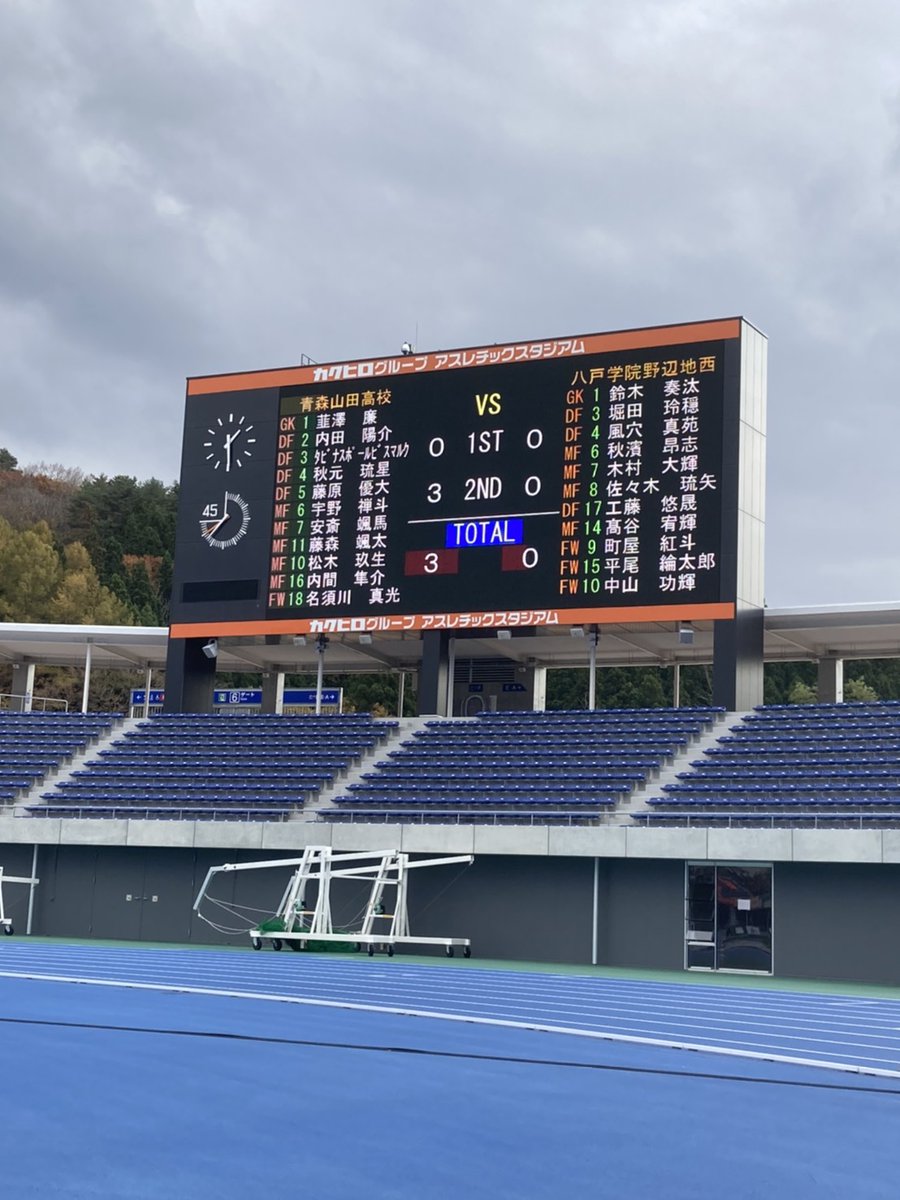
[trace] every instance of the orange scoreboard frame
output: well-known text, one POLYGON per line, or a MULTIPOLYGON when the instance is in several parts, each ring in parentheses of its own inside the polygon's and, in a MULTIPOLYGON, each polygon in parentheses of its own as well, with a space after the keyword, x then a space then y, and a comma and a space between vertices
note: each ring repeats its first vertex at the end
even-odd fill
POLYGON ((391 634, 430 629, 471 630, 613 622, 728 620, 736 614, 743 340, 749 327, 740 317, 685 324, 188 379, 171 626, 172 638, 356 632, 391 634))

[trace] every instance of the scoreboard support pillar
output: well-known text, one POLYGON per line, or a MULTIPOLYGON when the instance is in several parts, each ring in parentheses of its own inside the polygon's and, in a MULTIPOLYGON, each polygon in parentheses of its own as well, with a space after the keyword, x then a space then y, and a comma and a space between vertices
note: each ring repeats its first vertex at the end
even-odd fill
POLYGON ((449 644, 450 640, 448 632, 443 630, 427 630, 422 633, 422 650, 417 693, 417 715, 429 715, 448 716, 447 707, 450 648, 449 644))
POLYGON ((764 609, 755 607, 738 608, 734 620, 714 622, 713 704, 722 706, 729 711, 748 711, 763 702, 764 609))
POLYGON ((204 654, 203 647, 209 641, 205 638, 170 638, 168 642, 166 664, 165 693, 163 711, 167 713, 212 713, 216 664, 215 659, 204 654))
POLYGON ((32 706, 35 671, 35 663, 22 660, 12 664, 12 671, 11 700, 10 707, 12 711, 25 712, 31 712, 32 706))
POLYGON ((285 676, 284 671, 264 672, 261 681, 262 685, 261 712, 268 714, 279 714, 283 712, 285 676))
POLYGON ((844 660, 835 656, 829 656, 819 659, 817 675, 817 699, 819 703, 842 703, 844 699, 844 660))

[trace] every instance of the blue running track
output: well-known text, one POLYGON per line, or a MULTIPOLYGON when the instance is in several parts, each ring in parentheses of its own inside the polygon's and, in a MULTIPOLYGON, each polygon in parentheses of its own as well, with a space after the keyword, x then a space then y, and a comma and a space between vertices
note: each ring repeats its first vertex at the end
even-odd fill
POLYGON ((569 974, 551 974, 407 963, 401 958, 391 960, 270 952, 238 954, 222 950, 128 948, 15 941, 0 944, 0 974, 49 979, 128 984, 138 987, 197 991, 311 1005, 355 1006, 374 1011, 529 1027, 596 1037, 694 1049, 900 1076, 900 1001, 849 996, 636 981, 569 974))
POLYGON ((1 1194, 19 1200, 288 1200, 394 1200, 554 1200, 585 1197, 687 1199, 724 1190, 730 1200, 896 1200, 900 1172, 900 1001, 689 985, 317 955, 65 945, 0 940, 0 1167, 1 1194))

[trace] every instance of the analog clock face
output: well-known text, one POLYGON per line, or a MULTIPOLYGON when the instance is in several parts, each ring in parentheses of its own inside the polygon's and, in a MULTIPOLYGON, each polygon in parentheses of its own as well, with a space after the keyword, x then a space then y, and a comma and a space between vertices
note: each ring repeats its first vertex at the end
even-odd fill
POLYGON ((250 509, 246 500, 238 494, 226 491, 222 502, 212 502, 206 505, 199 520, 201 536, 210 547, 225 550, 235 545, 246 535, 250 522, 250 509))
POLYGON ((206 461, 211 463, 214 469, 224 468, 225 473, 241 467, 253 457, 256 439, 252 434, 254 426, 246 422, 245 416, 230 412, 227 417, 221 415, 207 430, 208 437, 203 443, 203 447, 206 452, 206 461))

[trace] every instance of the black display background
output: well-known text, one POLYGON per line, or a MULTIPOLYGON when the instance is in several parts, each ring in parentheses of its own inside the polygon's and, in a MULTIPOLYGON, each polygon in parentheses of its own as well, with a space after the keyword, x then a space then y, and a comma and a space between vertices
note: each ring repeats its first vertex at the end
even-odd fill
POLYGON ((171 609, 171 621, 255 619, 264 617, 271 537, 278 391, 273 388, 187 397, 171 609), (201 533, 200 520, 207 503, 222 503, 226 490, 241 495, 250 506, 251 518, 246 535, 234 546, 223 550, 209 545, 201 533), (254 425, 253 455, 228 473, 211 465, 204 442, 209 440, 207 431, 221 416, 226 422, 230 413, 245 417, 245 423, 254 425), (254 599, 228 599, 235 581, 244 583, 255 580, 254 599), (190 601, 190 596, 209 597, 209 589, 190 587, 202 583, 223 583, 222 594, 217 600, 190 601))
MULTIPOLYGON (((533 570, 502 571, 500 547, 462 548, 459 553, 457 574, 404 575, 405 552, 443 550, 446 521, 559 510, 563 502, 564 441, 566 398, 579 371, 589 378, 590 369, 676 356, 679 361, 714 355, 716 371, 694 376, 700 381, 699 470, 718 476, 718 487, 699 496, 698 530, 704 547, 720 555, 723 410, 725 403, 723 342, 633 352, 590 355, 578 360, 506 364, 368 381, 371 390, 391 389, 391 403, 376 408, 379 423, 390 426, 393 442, 409 442, 409 456, 391 461, 386 583, 400 587, 400 604, 372 605, 366 588, 354 588, 352 607, 332 610, 320 605, 270 610, 269 616, 322 616, 601 607, 717 602, 732 599, 718 569, 698 574, 696 589, 688 593, 661 592, 658 581, 659 539, 658 501, 645 496, 639 558, 640 590, 636 593, 560 594, 561 516, 525 516, 524 544, 538 550, 539 564, 533 570), (468 479, 497 476, 503 489, 498 499, 465 499, 468 479), (499 452, 471 453, 469 435, 502 428, 499 452), (474 398, 499 392, 502 410, 497 416, 479 416, 474 398), (528 476, 541 477, 541 493, 532 499, 523 490, 528 476), (539 450, 528 449, 526 434, 539 428, 544 436, 539 450), (441 457, 430 456, 428 446, 436 438, 445 440, 441 457), (440 503, 428 503, 429 484, 441 485, 440 503), (410 523, 427 517, 429 524, 410 523)), ((662 460, 664 379, 644 380, 644 477, 662 460)), ((347 483, 343 493, 338 574, 342 580, 353 579, 358 494, 347 483)), ((575 383, 585 393, 579 442, 581 467, 578 523, 584 525, 594 388, 575 383)), ((364 389, 361 381, 282 389, 282 412, 295 413, 301 398, 336 397, 364 389)), ((595 384, 600 393, 600 496, 605 512, 609 433, 610 384, 604 377, 595 384)), ((357 446, 365 408, 355 407, 347 411, 347 441, 357 446)), ((580 527, 582 559, 586 539, 580 527)))
MULTIPOLYGON (((739 410, 739 373, 725 368, 736 340, 589 353, 568 358, 393 375, 362 380, 189 396, 187 400, 172 622, 312 618, 687 605, 734 601, 733 570, 723 570, 723 466, 735 457, 722 442, 734 436, 739 410), (700 384, 698 471, 718 476, 717 488, 698 495, 698 548, 717 554, 717 569, 697 573, 695 590, 665 593, 659 587, 659 499, 645 495, 641 518, 638 592, 607 592, 604 570, 598 594, 560 592, 561 516, 524 516, 524 543, 539 553, 537 568, 504 572, 500 547, 461 548, 457 574, 405 575, 406 551, 443 551, 446 523, 410 524, 421 518, 465 519, 559 510, 563 501, 566 396, 573 387, 583 389, 577 522, 583 526, 593 428, 598 430, 600 520, 606 525, 610 369, 648 362, 697 360, 713 355, 716 370, 693 374, 700 384), (409 442, 408 456, 391 459, 385 586, 400 587, 400 603, 371 604, 367 587, 352 586, 350 604, 271 607, 271 553, 278 424, 282 413, 299 413, 300 400, 316 400, 390 389, 390 403, 374 405, 378 425, 391 428, 391 443, 409 442), (228 475, 212 469, 202 444, 215 416, 239 411, 255 424, 256 447, 253 460, 228 475), (253 523, 239 544, 224 551, 210 547, 201 536, 199 521, 205 503, 221 498, 227 486, 250 503, 253 523), (258 598, 197 604, 183 602, 185 583, 258 579, 258 598), (466 479, 496 476, 502 481, 500 498, 465 500, 466 479), (471 454, 468 435, 503 429, 500 451, 471 454), (500 393, 501 413, 478 415, 475 397, 500 393), (523 488, 529 475, 542 479, 540 494, 529 498, 523 488), (529 449, 524 439, 532 428, 543 431, 540 449, 529 449), (427 447, 433 438, 445 439, 444 455, 432 458, 427 447), (442 501, 430 505, 426 494, 430 483, 441 484, 442 501), (600 422, 592 422, 593 386, 599 389, 600 422), (593 368, 605 373, 594 385, 583 383, 593 368)), ((357 452, 344 471, 338 554, 339 589, 351 586, 354 568, 362 420, 371 407, 360 404, 345 411, 347 442, 357 452)), ((643 478, 661 476, 664 376, 643 380, 643 478)), ((583 528, 579 529, 581 566, 586 554, 583 528)))

